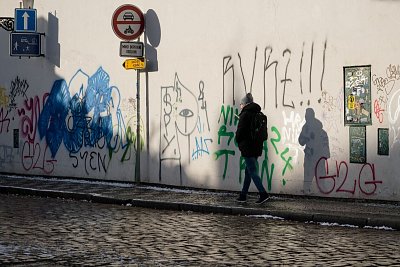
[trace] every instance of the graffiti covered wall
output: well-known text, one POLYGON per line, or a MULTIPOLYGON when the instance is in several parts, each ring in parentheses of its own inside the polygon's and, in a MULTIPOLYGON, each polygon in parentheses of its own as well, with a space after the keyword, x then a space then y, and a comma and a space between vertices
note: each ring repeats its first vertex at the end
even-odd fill
MULTIPOLYGON (((144 182, 215 189, 240 190, 245 174, 245 164, 234 138, 240 111, 240 99, 249 91, 268 117, 269 139, 264 143, 262 156, 258 158, 258 171, 267 190, 272 193, 348 198, 400 200, 399 164, 400 160, 400 121, 399 117, 400 81, 400 53, 395 45, 399 40, 395 30, 400 23, 395 19, 400 10, 400 4, 395 1, 346 1, 346 5, 327 0, 317 1, 195 1, 188 5, 184 0, 134 2, 145 13, 146 29, 139 41, 144 43, 147 68, 140 72, 140 84, 135 70, 127 70, 122 67, 125 58, 119 56, 120 39, 112 32, 111 21, 114 10, 126 2, 70 1, 61 3, 45 0, 34 4, 38 14, 37 31, 46 33, 43 50, 45 57, 33 58, 9 57, 9 31, 0 28, 0 63, 5 66, 0 73, 0 171, 6 173, 122 181, 135 181, 135 172, 140 170, 140 180, 144 182), (139 121, 139 137, 136 129, 139 121)), ((0 3, 0 17, 14 16, 15 1, 7 0, 0 3)))

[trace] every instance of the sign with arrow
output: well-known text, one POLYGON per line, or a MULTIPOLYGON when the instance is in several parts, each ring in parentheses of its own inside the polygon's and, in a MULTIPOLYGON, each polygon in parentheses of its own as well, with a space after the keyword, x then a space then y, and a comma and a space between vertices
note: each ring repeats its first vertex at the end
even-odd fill
POLYGON ((17 32, 36 32, 37 30, 37 14, 36 9, 17 9, 19 8, 15 9, 15 20, 14 31, 17 32))
POLYGON ((140 58, 129 59, 125 60, 123 64, 122 65, 126 70, 133 69, 144 69, 146 65, 145 61, 146 62, 144 57, 138 57, 140 58))

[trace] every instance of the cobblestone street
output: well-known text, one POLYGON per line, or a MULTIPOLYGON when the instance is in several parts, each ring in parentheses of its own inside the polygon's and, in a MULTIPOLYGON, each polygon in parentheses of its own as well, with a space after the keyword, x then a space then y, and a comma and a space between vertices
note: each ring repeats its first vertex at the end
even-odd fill
POLYGON ((332 226, 323 226, 310 223, 298 223, 281 220, 246 216, 221 215, 146 209, 132 207, 100 204, 78 201, 7 195, 0 194, 0 266, 189 266, 369 266, 373 265, 386 266, 394 266, 400 262, 398 241, 400 237, 399 231, 391 231, 332 226))

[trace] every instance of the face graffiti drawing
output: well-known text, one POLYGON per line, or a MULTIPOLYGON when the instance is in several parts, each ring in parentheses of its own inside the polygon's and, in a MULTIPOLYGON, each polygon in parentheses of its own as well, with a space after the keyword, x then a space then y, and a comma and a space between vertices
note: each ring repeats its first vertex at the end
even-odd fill
POLYGON ((175 105, 176 113, 176 121, 175 123, 178 131, 183 135, 187 136, 192 133, 195 129, 197 124, 198 114, 199 113, 197 100, 195 95, 189 90, 181 83, 177 74, 176 73, 174 84, 174 90, 176 94, 176 101, 175 105))

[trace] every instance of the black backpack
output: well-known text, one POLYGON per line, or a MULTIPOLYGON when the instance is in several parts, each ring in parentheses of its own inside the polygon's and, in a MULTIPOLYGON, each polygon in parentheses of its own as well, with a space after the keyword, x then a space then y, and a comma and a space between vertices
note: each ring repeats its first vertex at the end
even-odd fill
POLYGON ((251 123, 251 139, 254 141, 259 140, 257 141, 262 141, 262 142, 268 139, 268 131, 267 116, 260 111, 255 114, 251 123))

